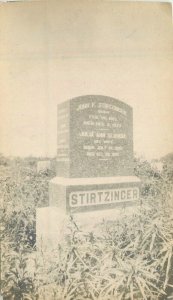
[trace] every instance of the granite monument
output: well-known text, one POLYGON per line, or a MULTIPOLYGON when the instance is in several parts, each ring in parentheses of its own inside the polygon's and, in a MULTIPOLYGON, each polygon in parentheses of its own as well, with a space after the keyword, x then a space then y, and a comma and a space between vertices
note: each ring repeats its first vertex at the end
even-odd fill
POLYGON ((57 160, 57 177, 50 182, 50 206, 57 206, 62 208, 68 213, 75 213, 88 210, 95 210, 109 208, 113 208, 119 205, 133 205, 139 198, 139 179, 134 176, 133 171, 133 119, 132 108, 125 103, 111 97, 92 95, 79 97, 66 101, 58 106, 58 127, 57 160))
POLYGON ((56 177, 51 180, 49 184, 49 207, 45 207, 37 209, 37 244, 39 248, 41 244, 46 249, 57 245, 64 238, 67 227, 69 215, 75 217, 83 230, 95 230, 95 225, 104 218, 108 220, 120 218, 122 209, 128 211, 139 203, 140 180, 134 175, 133 168, 133 112, 131 107, 125 103, 116 99, 110 97, 95 95, 88 95, 75 98, 58 105, 57 153, 56 170, 56 177))

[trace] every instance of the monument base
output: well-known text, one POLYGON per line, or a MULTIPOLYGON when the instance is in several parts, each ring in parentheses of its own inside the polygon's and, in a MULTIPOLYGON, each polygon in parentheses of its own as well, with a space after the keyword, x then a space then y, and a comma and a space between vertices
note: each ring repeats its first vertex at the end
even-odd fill
POLYGON ((118 206, 124 207, 132 205, 139 200, 139 193, 140 179, 135 176, 118 176, 116 177, 108 177, 86 178, 67 178, 57 177, 53 178, 50 182, 49 189, 49 196, 50 206, 59 207, 63 211, 68 214, 74 214, 82 212, 98 210, 103 210, 116 208, 118 206))
POLYGON ((95 234, 99 234, 99 225, 103 220, 108 221, 112 221, 122 217, 122 214, 132 214, 136 211, 139 204, 139 193, 140 179, 134 176, 120 176, 122 177, 94 178, 65 178, 55 177, 50 181, 49 202, 50 200, 49 207, 41 208, 37 209, 37 226, 36 230, 37 234, 37 248, 45 251, 56 247, 72 232, 70 231, 72 224, 77 224, 80 230, 86 232, 92 232, 95 234), (72 217, 75 223, 69 222, 72 217))
POLYGON ((38 208, 37 211, 36 222, 37 226, 36 230, 37 234, 37 249, 44 251, 50 251, 54 249, 58 249, 59 244, 63 243, 66 239, 68 235, 71 235, 71 230, 72 226, 76 226, 75 230, 78 230, 85 234, 92 232, 96 236, 102 235, 100 224, 104 221, 105 222, 109 222, 122 219, 122 216, 126 216, 133 215, 137 214, 139 206, 139 201, 138 205, 126 207, 119 207, 112 209, 96 211, 81 213, 77 213, 72 216, 73 220, 71 222, 71 217, 64 212, 64 211, 57 207, 50 207, 38 208))
POLYGON ((60 209, 56 207, 44 207, 42 208, 38 208, 36 212, 36 241, 37 249, 46 251, 57 247, 61 242, 64 238, 67 232, 68 216, 60 209))

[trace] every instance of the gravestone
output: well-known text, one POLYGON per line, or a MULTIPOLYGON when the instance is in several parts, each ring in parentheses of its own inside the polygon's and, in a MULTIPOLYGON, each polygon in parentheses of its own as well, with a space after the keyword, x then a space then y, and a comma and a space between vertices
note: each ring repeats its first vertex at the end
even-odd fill
POLYGON ((58 138, 57 161, 57 177, 50 182, 50 206, 57 206, 62 208, 68 213, 74 213, 115 207, 119 205, 131 205, 139 199, 139 179, 133 176, 133 121, 132 108, 128 105, 116 99, 103 96, 82 96, 66 101, 58 106, 58 138))
POLYGON ((133 175, 133 129, 132 108, 128 105, 118 100, 109 97, 101 96, 84 96, 82 97, 78 97, 61 104, 58 107, 58 140, 57 163, 57 176, 74 178, 87 177, 99 177, 120 176, 133 175))
POLYGON ((44 214, 50 217, 52 226, 49 221, 49 233, 55 228, 53 219, 62 219, 62 214, 79 216, 81 223, 84 218, 84 213, 88 216, 95 214, 95 218, 100 215, 101 216, 112 210, 116 216, 117 208, 122 209, 136 205, 139 199, 139 192, 140 180, 133 174, 133 112, 131 107, 125 103, 110 97, 95 95, 88 95, 75 98, 58 105, 57 155, 56 168, 56 172, 57 176, 50 181, 49 188, 49 209, 45 208, 38 213, 39 231, 43 233, 43 222, 46 229, 44 214))

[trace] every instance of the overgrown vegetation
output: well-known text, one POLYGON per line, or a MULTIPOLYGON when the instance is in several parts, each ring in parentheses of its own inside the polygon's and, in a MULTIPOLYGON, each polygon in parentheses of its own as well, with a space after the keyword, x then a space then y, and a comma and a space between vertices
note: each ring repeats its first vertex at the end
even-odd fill
POLYGON ((173 299, 173 214, 172 167, 165 163, 163 170, 159 172, 151 167, 150 163, 144 160, 136 159, 135 164, 135 173, 142 179, 141 204, 137 213, 130 216, 122 215, 121 221, 103 222, 99 224, 100 236, 92 232, 85 233, 80 231, 75 223, 75 217, 69 221, 70 232, 65 240, 53 253, 36 251, 35 244, 35 217, 36 207, 47 205, 48 201, 48 180, 55 175, 53 171, 36 173, 35 167, 36 159, 18 160, 7 160, 2 156, 1 173, 1 198, 3 202, 1 209, 1 264, 1 293, 5 300, 54 300, 90 300, 121 300, 140 300, 173 299))

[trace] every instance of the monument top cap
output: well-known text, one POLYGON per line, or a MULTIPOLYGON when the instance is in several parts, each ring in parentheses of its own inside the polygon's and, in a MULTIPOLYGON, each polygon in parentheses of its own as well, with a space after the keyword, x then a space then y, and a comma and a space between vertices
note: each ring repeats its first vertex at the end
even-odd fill
POLYGON ((130 105, 123 101, 118 99, 111 96, 100 95, 96 94, 89 94, 87 95, 82 95, 67 99, 68 100, 65 100, 58 105, 60 105, 64 103, 70 102, 81 101, 89 101, 87 100, 93 101, 91 100, 98 101, 102 101, 100 100, 107 101, 111 101, 115 102, 121 106, 128 107, 129 109, 133 109, 132 108, 130 105))

